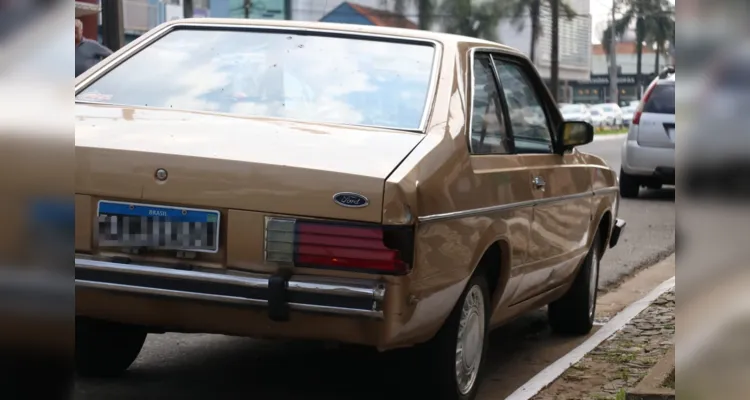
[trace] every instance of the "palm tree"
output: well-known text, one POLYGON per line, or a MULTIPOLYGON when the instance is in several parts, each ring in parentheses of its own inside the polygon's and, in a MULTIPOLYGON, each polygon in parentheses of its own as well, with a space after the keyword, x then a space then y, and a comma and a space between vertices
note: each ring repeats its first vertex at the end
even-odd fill
POLYGON ((497 27, 499 22, 502 18, 505 10, 504 4, 498 1, 476 0, 444 0, 439 7, 441 15, 445 15, 444 28, 446 32, 496 41, 497 39, 497 27))
MULTIPOLYGON (((436 0, 408 0, 411 1, 415 1, 417 6, 418 22, 419 29, 425 30, 429 30, 432 26, 436 0)), ((398 14, 404 14, 407 6, 407 0, 394 0, 393 7, 393 11, 398 14)), ((381 0, 381 5, 387 8, 388 4, 388 0, 381 0)))
POLYGON ((671 13, 672 5, 666 0, 626 0, 626 9, 619 19, 614 21, 614 27, 611 23, 604 32, 602 36, 602 44, 606 53, 610 54, 610 39, 614 29, 614 34, 618 37, 622 37, 631 25, 635 22, 637 68, 636 77, 637 96, 640 100, 641 92, 641 83, 643 44, 656 30, 656 26, 662 26, 665 22, 665 18, 672 18, 671 13))
POLYGON ((660 56, 666 52, 667 48, 667 42, 671 43, 674 41, 675 31, 675 21, 673 17, 667 13, 656 15, 651 18, 647 19, 648 24, 647 29, 647 43, 656 47, 655 62, 654 72, 659 74, 660 56))
MULTIPOLYGON (((551 8, 553 0, 511 0, 509 5, 512 24, 516 25, 516 30, 521 31, 525 28, 527 20, 530 21, 531 27, 530 50, 530 58, 535 62, 536 46, 539 38, 543 33, 540 21, 542 10, 547 7, 551 8)), ((577 14, 564 0, 558 2, 563 15, 569 20, 575 18, 577 14)))

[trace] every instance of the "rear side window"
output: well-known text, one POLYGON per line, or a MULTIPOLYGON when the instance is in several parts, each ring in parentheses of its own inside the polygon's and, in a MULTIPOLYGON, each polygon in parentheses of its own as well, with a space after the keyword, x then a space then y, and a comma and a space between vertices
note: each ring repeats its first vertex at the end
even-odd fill
POLYGON ((675 85, 656 85, 644 107, 644 113, 669 114, 675 114, 675 85))

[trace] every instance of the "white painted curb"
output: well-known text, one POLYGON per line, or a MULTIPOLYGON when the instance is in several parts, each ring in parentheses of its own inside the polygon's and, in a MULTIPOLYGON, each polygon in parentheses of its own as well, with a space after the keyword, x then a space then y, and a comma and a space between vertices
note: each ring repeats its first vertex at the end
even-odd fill
POLYGON ((662 283, 641 299, 633 303, 616 315, 606 324, 580 345, 547 367, 510 395, 505 400, 529 400, 553 382, 573 365, 579 361, 587 354, 622 328, 661 295, 675 286, 675 276, 662 283))

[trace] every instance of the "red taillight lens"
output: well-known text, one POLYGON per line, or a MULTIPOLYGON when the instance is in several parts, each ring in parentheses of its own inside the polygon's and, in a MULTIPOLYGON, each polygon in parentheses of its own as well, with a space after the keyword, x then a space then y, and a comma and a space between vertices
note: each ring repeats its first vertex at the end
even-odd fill
MULTIPOLYGON (((387 236, 388 232, 386 227, 379 226, 274 218, 266 218, 266 261, 289 263, 301 267, 316 267, 359 270, 374 272, 399 274, 408 272, 409 265, 401 251, 393 245, 387 236)), ((402 243, 407 246, 411 244, 402 243)))
POLYGON ((640 119, 644 108, 653 90, 656 85, 656 80, 649 85, 649 86, 645 92, 633 115, 633 118, 631 122, 632 125, 639 125, 640 119))

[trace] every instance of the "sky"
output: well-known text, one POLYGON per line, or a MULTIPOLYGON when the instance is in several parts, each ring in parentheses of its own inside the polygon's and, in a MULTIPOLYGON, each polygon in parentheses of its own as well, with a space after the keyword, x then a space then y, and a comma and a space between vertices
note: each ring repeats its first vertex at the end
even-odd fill
MULTIPOLYGON (((596 43, 600 43, 600 38, 596 37, 596 35, 593 31, 598 24, 605 21, 608 21, 610 18, 612 6, 612 0, 590 0, 591 13, 592 17, 592 41, 596 43)), ((668 0, 674 5, 676 0, 668 0)))

